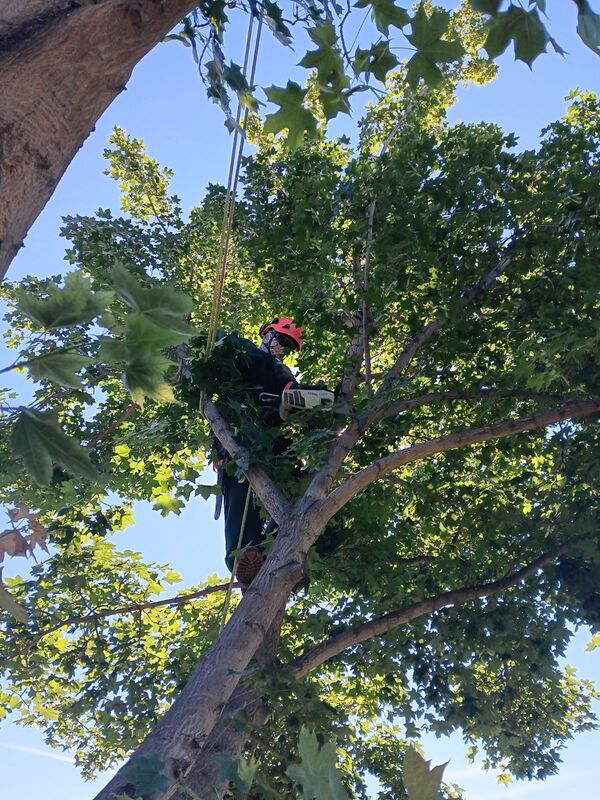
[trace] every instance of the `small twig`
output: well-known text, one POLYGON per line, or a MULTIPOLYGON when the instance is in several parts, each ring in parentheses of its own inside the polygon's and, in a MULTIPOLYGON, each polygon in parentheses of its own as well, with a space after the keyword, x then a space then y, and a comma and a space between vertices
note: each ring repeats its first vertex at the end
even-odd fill
POLYGON ((116 420, 103 431, 90 439, 87 443, 87 447, 94 447, 102 440, 111 434, 126 420, 136 411, 140 409, 136 403, 132 403, 127 409, 119 415, 116 420))
MULTIPOLYGON (((96 624, 98 620, 117 615, 131 613, 139 613, 143 611, 169 605, 178 606, 217 592, 226 591, 230 583, 207 587, 198 591, 171 598, 143 603, 134 603, 116 608, 90 613, 85 615, 75 616, 65 619, 34 635, 32 640, 20 651, 11 654, 11 657, 28 653, 42 638, 63 628, 78 625, 82 625, 90 623, 96 624)), ((239 588, 240 584, 236 582, 232 587, 239 588)))

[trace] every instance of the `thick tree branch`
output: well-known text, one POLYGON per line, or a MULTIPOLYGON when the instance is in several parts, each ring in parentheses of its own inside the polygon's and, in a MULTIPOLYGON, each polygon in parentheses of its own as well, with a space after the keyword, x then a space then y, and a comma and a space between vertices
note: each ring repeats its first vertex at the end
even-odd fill
POLYGON ((321 664, 349 648, 372 638, 386 633, 408 623, 417 618, 431 614, 445 607, 462 605, 475 599, 493 596, 510 588, 534 574, 566 552, 566 547, 553 554, 543 554, 529 564, 508 576, 492 582, 455 590, 444 592, 360 625, 329 638, 288 664, 291 674, 298 679, 304 676, 321 664))
MULTIPOLYGON (((387 393, 397 379, 405 370, 421 347, 439 330, 447 324, 448 317, 440 317, 426 325, 410 340, 402 354, 388 372, 376 393, 373 405, 354 420, 331 447, 325 464, 315 476, 307 492, 308 496, 320 499, 325 497, 347 455, 361 436, 372 424, 385 416, 387 393)), ((466 306, 485 292, 508 267, 511 262, 510 256, 505 255, 500 262, 466 293, 462 299, 462 305, 466 306)), ((399 409, 393 413, 400 413, 399 409)))
POLYGON ((104 110, 125 87, 134 66, 187 13, 199 4, 196 0, 28 0, 9 0, 2 4, 0 27, 0 236, 0 279, 4 276, 10 262, 20 247, 29 228, 50 197, 68 165, 104 110))
POLYGON ((528 401, 551 400, 555 402, 566 403, 573 399, 562 396, 527 392, 518 390, 502 389, 482 389, 476 392, 453 390, 428 394, 395 402, 380 410, 375 414, 370 416, 370 425, 411 410, 415 408, 447 402, 462 401, 466 402, 512 398, 528 401))
MULTIPOLYGON (((281 494, 271 479, 263 469, 256 465, 251 465, 245 470, 245 474, 252 488, 276 523, 280 524, 289 510, 289 504, 281 494)), ((205 398, 203 406, 203 411, 212 428, 214 434, 238 465, 243 465, 248 463, 250 459, 250 452, 236 442, 227 424, 215 406, 210 400, 205 398)))
POLYGON ((568 419, 576 419, 600 413, 600 398, 584 401, 567 403, 560 407, 535 413, 525 417, 507 420, 481 427, 459 431, 424 442, 393 453, 374 462, 369 466, 355 474, 330 494, 321 504, 320 509, 328 520, 351 499, 373 482, 387 474, 403 466, 433 455, 483 442, 534 430, 538 430, 568 419))

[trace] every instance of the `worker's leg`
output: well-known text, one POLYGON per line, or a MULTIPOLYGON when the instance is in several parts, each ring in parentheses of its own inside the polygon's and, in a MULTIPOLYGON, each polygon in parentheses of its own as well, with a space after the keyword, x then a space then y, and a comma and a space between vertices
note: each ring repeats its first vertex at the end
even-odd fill
MULTIPOLYGON (((239 481, 235 476, 225 474, 223 484, 223 502, 225 525, 226 563, 229 570, 233 571, 234 557, 230 554, 237 549, 241 530, 249 485, 246 480, 239 481)), ((257 505, 251 491, 242 539, 240 547, 244 547, 250 544, 260 544, 264 537, 262 535, 263 521, 260 516, 257 505)))

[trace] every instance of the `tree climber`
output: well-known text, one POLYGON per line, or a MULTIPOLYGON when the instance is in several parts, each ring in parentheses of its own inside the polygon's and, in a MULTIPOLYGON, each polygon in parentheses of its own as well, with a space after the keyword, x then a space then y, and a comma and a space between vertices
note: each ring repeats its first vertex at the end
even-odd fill
MULTIPOLYGON (((283 360, 288 351, 300 351, 302 344, 302 328, 297 326, 290 317, 278 317, 260 327, 261 345, 257 346, 249 340, 233 334, 218 337, 209 362, 190 361, 181 370, 185 392, 185 383, 197 390, 200 386, 219 395, 220 405, 235 402, 242 419, 250 420, 254 428, 271 429, 280 427, 290 411, 319 407, 331 407, 335 395, 324 388, 300 386, 283 360)), ((226 565, 233 572, 235 561, 234 552, 243 549, 236 566, 236 578, 246 588, 257 574, 264 560, 261 545, 268 534, 275 532, 276 526, 272 520, 265 521, 258 504, 246 478, 235 474, 229 454, 215 438, 216 459, 218 466, 218 482, 221 487, 225 521, 226 565)), ((276 435, 269 438, 266 446, 274 456, 283 454, 291 442, 284 437, 276 435)), ((217 498, 216 519, 220 514, 220 498, 217 498)), ((245 430, 239 430, 236 435, 244 439, 245 430)), ((250 449, 256 451, 256 442, 250 442, 250 449)))

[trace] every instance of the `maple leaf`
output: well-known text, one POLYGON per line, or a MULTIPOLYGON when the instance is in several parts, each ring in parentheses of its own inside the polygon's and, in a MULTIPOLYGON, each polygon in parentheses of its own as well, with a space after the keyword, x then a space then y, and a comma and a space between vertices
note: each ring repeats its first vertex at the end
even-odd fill
POLYGON ((280 110, 266 117, 264 127, 265 132, 274 134, 287 128, 288 134, 286 143, 289 148, 293 149, 301 145, 306 134, 310 137, 315 135, 317 128, 316 120, 309 110, 303 106, 303 102, 307 92, 294 82, 288 81, 286 88, 271 86, 265 90, 268 100, 273 103, 280 106, 280 110))
POLYGON ((314 67, 317 71, 317 79, 319 83, 341 85, 346 82, 342 59, 337 46, 337 38, 334 26, 330 21, 326 21, 309 31, 310 37, 317 46, 316 50, 308 51, 298 65, 308 68, 314 67))
POLYGON ((30 553, 38 545, 44 552, 48 553, 49 551, 46 542, 49 535, 49 531, 45 527, 35 520, 31 519, 29 523, 30 532, 27 538, 30 553))
POLYGON ((446 764, 439 765, 430 769, 430 762, 425 760, 413 747, 408 747, 404 758, 402 778, 408 795, 409 800, 436 800, 439 796, 439 791, 443 774, 446 764))
POLYGON ((8 510, 8 514, 11 521, 14 522, 18 521, 22 519, 29 519, 31 514, 29 508, 25 505, 19 505, 14 508, 8 510))
POLYGON ((408 41, 416 47, 416 52, 408 63, 407 78, 410 85, 415 86, 420 78, 424 79, 426 84, 434 86, 439 84, 443 79, 443 75, 437 64, 458 60, 465 52, 464 48, 460 42, 456 40, 449 41, 441 38, 447 31, 450 19, 448 12, 436 8, 429 17, 421 4, 411 23, 412 33, 407 35, 408 41))
POLYGON ((336 768, 337 756, 336 747, 333 742, 326 742, 321 748, 315 733, 303 727, 300 732, 299 745, 300 763, 290 765, 285 772, 291 779, 302 786, 304 800, 348 800, 348 796, 341 782, 336 768))
POLYGON ((2 562, 5 554, 12 556, 26 556, 29 551, 27 540, 19 531, 8 529, 3 532, 0 536, 0 562, 2 562))
POLYGON ((400 7, 395 4, 394 0, 359 0, 353 6, 357 8, 365 8, 371 5, 372 13, 372 17, 378 30, 385 35, 389 36, 389 27, 392 26, 402 29, 409 21, 410 17, 406 9, 400 7))
POLYGON ((485 45, 485 49, 490 57, 494 58, 503 53, 511 41, 514 41, 515 58, 523 61, 531 67, 533 62, 541 53, 545 52, 548 36, 536 10, 527 11, 512 5, 506 12, 501 12, 494 17, 485 45))
POLYGON ((353 65, 354 71, 357 75, 363 71, 366 75, 371 74, 380 81, 384 83, 387 73, 399 64, 398 60, 391 52, 389 46, 389 42, 381 42, 373 46, 368 50, 357 49, 353 65))

